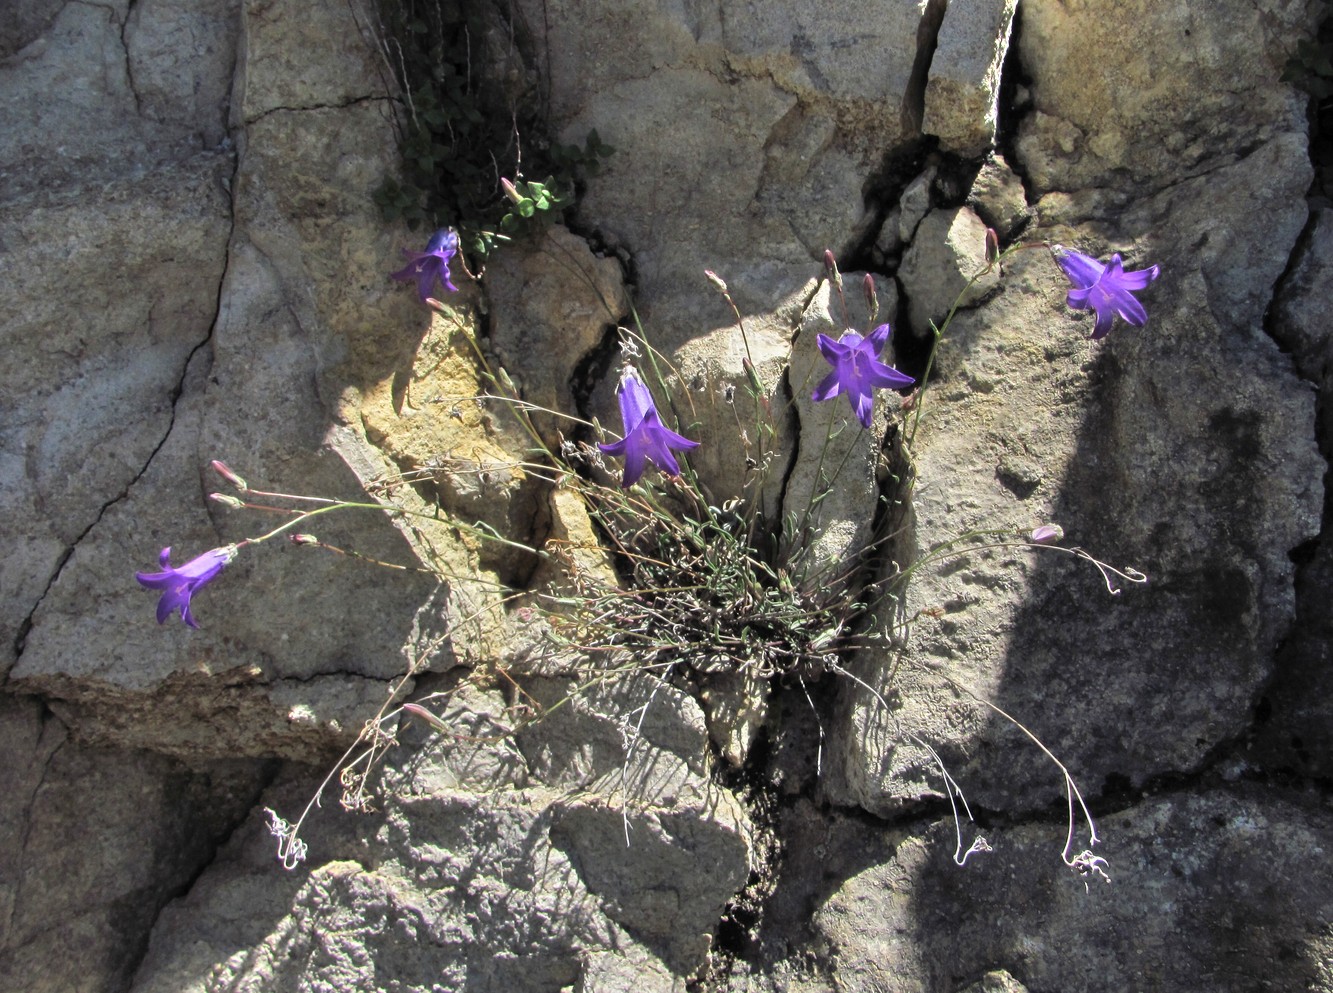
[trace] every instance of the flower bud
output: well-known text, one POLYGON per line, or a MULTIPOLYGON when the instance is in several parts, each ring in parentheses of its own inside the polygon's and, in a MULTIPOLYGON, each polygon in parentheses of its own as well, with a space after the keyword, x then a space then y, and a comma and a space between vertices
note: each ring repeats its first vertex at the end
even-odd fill
POLYGON ((985 237, 985 258, 989 267, 999 262, 1000 252, 998 234, 993 228, 987 227, 985 237))
POLYGON ((710 282, 724 295, 728 293, 728 288, 726 283, 714 271, 705 269, 704 273, 710 282))
POLYGON ((289 541, 293 544, 298 546, 315 545, 320 545, 318 537, 308 533, 296 533, 289 536, 289 541))
POLYGON ((840 291, 842 287, 842 277, 837 265, 836 259, 831 250, 826 249, 824 253, 824 264, 828 277, 840 291))
POLYGON ((750 387, 754 395, 758 396, 762 395, 764 391, 756 370, 753 364, 748 357, 742 359, 742 365, 750 387))
POLYGON ((229 483, 241 491, 245 491, 249 488, 245 480, 228 467, 226 464, 219 460, 213 460, 210 464, 213 469, 229 483))
POLYGON ((869 313, 869 323, 873 324, 877 316, 879 308, 877 297, 877 292, 874 278, 871 273, 866 273, 863 280, 863 289, 869 313))
POLYGON ((521 204, 524 198, 517 190, 514 184, 506 178, 501 178, 500 183, 504 192, 511 201, 516 205, 521 204))
POLYGON ((209 494, 209 499, 213 501, 234 509, 242 509, 246 506, 243 501, 236 497, 231 495, 214 492, 209 494))
POLYGON ((1039 526, 1030 533, 1029 540, 1035 544, 1050 544, 1063 539, 1065 533, 1060 525, 1051 523, 1039 526))

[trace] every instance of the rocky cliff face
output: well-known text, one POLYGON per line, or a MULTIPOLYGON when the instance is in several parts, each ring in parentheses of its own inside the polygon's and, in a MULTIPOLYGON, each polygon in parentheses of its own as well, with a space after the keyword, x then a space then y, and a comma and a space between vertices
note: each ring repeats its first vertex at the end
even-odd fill
MULTIPOLYGON (((369 195, 398 160, 378 18, 368 6, 286 0, 25 0, 0 13, 0 533, 0 744, 0 988, 18 990, 870 990, 1333 989, 1333 892, 1319 868, 1329 840, 1328 549, 1323 537, 1330 239, 1326 208, 1311 213, 1307 97, 1280 78, 1299 42, 1314 37, 1318 5, 1302 2, 1001 0, 749 5, 545 0, 495 4, 510 70, 539 81, 556 137, 580 142, 593 127, 616 151, 564 227, 503 253, 438 314, 386 277, 418 235, 382 223, 369 195), (894 554, 901 565, 968 528, 1061 523, 1072 542, 1151 578, 1113 597, 1085 562, 1023 549, 976 554, 914 573, 903 609, 920 620, 902 651, 863 651, 815 686, 739 683, 696 696, 640 676, 610 682, 514 736, 504 733, 516 698, 548 707, 568 695, 574 666, 534 662, 525 617, 501 592, 547 578, 531 560, 476 541, 450 521, 480 522, 517 540, 594 540, 585 516, 513 464, 524 443, 484 406, 468 336, 479 337, 532 403, 614 419, 614 377, 598 359, 633 305, 687 390, 743 382, 743 348, 704 268, 721 273, 744 315, 759 376, 783 400, 781 370, 815 368, 814 335, 842 323, 820 274, 824 249, 873 272, 905 366, 977 267, 987 225, 1008 240, 1055 241, 1164 271, 1147 295, 1151 321, 1093 343, 1045 252, 1021 252, 971 298, 951 326, 919 428, 887 439, 911 485, 894 554), (318 537, 376 559, 429 566, 448 579, 295 548, 243 555, 195 606, 202 630, 151 623, 152 598, 132 581, 169 544, 178 558, 253 535, 253 521, 206 500, 217 457, 266 489, 363 500, 400 472, 431 480, 392 495, 438 517, 409 526, 378 512, 327 518, 318 537), (408 671, 404 692, 451 688, 456 741, 405 727, 376 784, 376 812, 317 809, 305 826, 310 858, 291 872, 275 863, 266 809, 294 817, 408 671), (1022 721, 1074 775, 1098 818, 1113 885, 1079 879, 1063 866, 1065 784, 1058 768, 983 698, 1022 721), (995 852, 957 868, 947 796, 928 743, 965 790, 995 852)), ((827 504, 826 554, 861 544, 885 484, 879 435, 846 447, 850 483, 827 504)), ((789 499, 811 487, 829 410, 798 397, 780 440, 789 499)), ((745 449, 728 410, 695 463, 720 498, 740 490, 745 449)))

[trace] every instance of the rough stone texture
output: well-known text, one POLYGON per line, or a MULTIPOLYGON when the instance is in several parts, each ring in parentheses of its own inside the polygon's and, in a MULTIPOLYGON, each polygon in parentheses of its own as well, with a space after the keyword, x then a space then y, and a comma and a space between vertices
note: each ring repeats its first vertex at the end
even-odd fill
MULTIPOLYGON (((626 321, 629 305, 619 263, 613 258, 594 256, 587 243, 561 226, 554 226, 534 245, 518 245, 514 251, 502 253, 487 267, 486 287, 495 311, 488 333, 498 361, 510 372, 523 400, 551 410, 577 415, 579 398, 575 397, 572 372, 602 345, 608 330, 626 321)), ((570 422, 538 412, 533 415, 552 451, 559 448, 556 431, 572 436, 578 428, 570 422)))
MULTIPOLYGON (((974 306, 999 284, 998 272, 985 273, 968 289, 968 281, 986 268, 984 249, 986 226, 972 210, 966 207, 950 210, 931 210, 916 228, 909 247, 904 255, 898 277, 909 305, 910 327, 914 334, 929 339, 931 321, 938 327, 946 320, 950 309, 966 288, 966 294, 959 305, 963 308, 974 306)), ((941 358, 947 358, 947 352, 942 351, 941 358)))
POLYGON ((996 230, 1000 238, 1009 241, 1014 239, 1021 228, 1034 219, 1035 212, 1027 202, 1022 180, 1013 170, 1006 159, 1000 155, 994 155, 985 162, 975 178, 968 201, 985 225, 996 230))
MULTIPOLYGON (((697 961, 728 898, 743 881, 749 860, 743 813, 707 779, 707 737, 697 705, 653 679, 607 684, 604 692, 581 696, 513 740, 486 741, 514 719, 499 694, 466 689, 431 707, 465 736, 455 740, 408 729, 385 770, 384 789, 393 799, 382 813, 359 818, 328 812, 314 816, 304 832, 313 850, 310 865, 287 875, 274 872, 271 843, 254 817, 187 897, 166 911, 133 988, 136 993, 263 989, 428 991, 443 987, 484 991, 582 989, 607 993, 630 986, 664 993, 684 989, 673 974, 697 961), (627 751, 622 722, 648 701, 636 748, 627 751)), ((286 813, 305 803, 313 784, 308 780, 279 789, 264 801, 286 813)), ((531 700, 551 703, 565 696, 571 684, 540 680, 530 686, 531 700)))
MULTIPOLYGON (((1273 672, 1273 652, 1294 618, 1292 550, 1319 533, 1324 465, 1313 441, 1313 395, 1263 328, 1264 310, 1306 218, 1304 195, 1310 179, 1302 114, 1270 93, 1286 122, 1255 117, 1244 154, 1227 157, 1205 177, 1179 178, 1177 157, 1158 147, 1155 180, 1110 219, 1102 216, 1109 198, 1130 192, 1100 189, 1048 195, 1037 206, 1043 224, 1029 239, 1073 242, 1079 223, 1100 234, 1081 243, 1094 254, 1124 253, 1131 269, 1150 256, 1166 273, 1145 295, 1152 317, 1144 332, 1121 328, 1101 349, 1081 339, 1088 321, 1061 316, 1064 280, 1043 251, 1024 251, 1010 263, 1001 295, 956 319, 944 345, 943 377, 926 400, 918 436, 909 439, 917 482, 912 493, 913 532, 898 561, 910 561, 974 528, 1009 527, 1018 535, 1050 519, 1062 524, 1071 541, 1116 566, 1131 565, 1149 574, 1150 583, 1110 599, 1087 562, 1008 549, 951 558, 914 573, 901 618, 913 623, 907 652, 866 653, 858 675, 883 692, 895 670, 890 713, 860 687, 846 690, 848 723, 835 730, 830 796, 881 811, 943 789, 934 761, 906 735, 918 734, 936 745, 972 800, 1009 810, 1045 804, 1064 788, 1059 773, 1021 733, 968 694, 987 699, 1024 722, 1092 789, 1114 780, 1140 785, 1156 777, 1198 769, 1220 748, 1249 728, 1256 699, 1273 672)), ((1107 30, 1098 67, 1134 62, 1138 28, 1122 34, 1107 30)), ((1048 104, 1046 49, 1030 51, 1035 116, 1048 104)), ((1038 156, 1037 130, 1019 145, 1023 156, 1038 156)), ((1080 14, 1094 34, 1099 16, 1090 9, 1080 14)), ((1136 142, 1139 169, 1151 162, 1136 142)), ((1050 12, 1028 8, 1039 24, 1050 12)), ((1228 117, 1223 135, 1240 126, 1228 117)))
POLYGON ((1219 790, 1155 799, 1103 821, 1103 831, 1114 840, 1112 884, 1077 879, 1059 861, 1064 832, 1059 826, 1029 826, 991 834, 997 854, 960 871, 951 861, 953 824, 940 824, 916 838, 888 834, 868 844, 861 825, 841 824, 825 841, 825 866, 843 879, 815 908, 812 932, 825 943, 830 983, 822 989, 845 991, 974 989, 987 973, 1002 967, 1010 976, 1010 985, 981 985, 980 989, 1076 990, 1161 989, 1249 990, 1265 982, 1275 989, 1328 989, 1333 939, 1327 927, 1333 910, 1326 888, 1307 886, 1310 859, 1325 849, 1332 825, 1328 813, 1243 790, 1219 790))
POLYGON ((1277 80, 1282 67, 1311 23, 1312 5, 1288 0, 1260 5, 1234 0, 1213 4, 1137 0, 1118 6, 1115 19, 1104 17, 1098 3, 1040 2, 1023 6, 1019 57, 1031 83, 1037 104, 1021 123, 1017 151, 1032 191, 1040 196, 1054 190, 1088 190, 1098 187, 1142 196, 1188 176, 1205 175, 1292 131, 1293 122, 1303 120, 1305 96, 1277 80))
MULTIPOLYGON (((1297 575, 1296 595, 1297 627, 1278 655, 1273 682, 1260 706, 1265 723, 1259 730, 1255 761, 1285 771, 1327 778, 1333 770, 1333 710, 1330 703, 1333 677, 1333 621, 1324 606, 1328 589, 1333 585, 1333 550, 1323 540, 1306 548, 1297 575)), ((1326 207, 1315 212, 1295 260, 1275 299, 1271 323, 1276 339, 1290 350, 1303 377, 1318 385, 1317 432, 1326 456, 1333 433, 1333 406, 1327 401, 1333 386, 1333 341, 1327 319, 1327 289, 1333 276, 1333 213, 1326 207)))
MULTIPOLYGON (((1026 0, 1018 16, 1016 140, 1001 160, 989 146, 1011 2, 663 5, 526 1, 492 12, 542 83, 560 139, 580 142, 593 126, 616 150, 570 220, 624 260, 645 330, 680 370, 671 387, 683 430, 706 441, 695 460, 717 503, 745 486, 744 457, 772 458, 764 510, 793 502, 815 474, 808 431, 846 405, 810 406, 811 329, 839 326, 816 282, 826 246, 852 267, 873 264, 905 361, 922 361, 911 340, 981 260, 979 225, 1164 267, 1145 299, 1151 322, 1089 344, 1088 316, 1065 313, 1063 279, 1042 251, 1019 253, 990 297, 956 319, 906 450, 916 475, 894 557, 901 565, 963 528, 1059 521, 1075 542, 1152 578, 1112 599, 1085 561, 1010 548, 919 569, 904 594, 907 617, 921 611, 904 655, 864 652, 853 671, 888 699, 888 714, 853 682, 705 688, 698 701, 646 678, 598 677, 502 586, 561 581, 552 567, 477 539, 478 521, 522 541, 559 541, 583 569, 612 574, 582 504, 519 467, 526 443, 503 408, 469 401, 485 384, 471 345, 482 342, 534 401, 615 420, 614 367, 596 376, 612 324, 628 322, 619 267, 561 228, 431 312, 385 275, 422 235, 384 227, 368 196, 396 159, 381 66, 359 7, 278 0, 145 0, 55 4, 21 0, 0 12, 0 560, 1 791, 0 987, 30 990, 722 990, 866 990, 1331 989, 1326 794, 1329 553, 1318 535, 1322 477, 1311 383, 1326 379, 1326 224, 1311 227, 1276 299, 1306 215, 1305 99, 1278 79, 1288 54, 1313 31, 1314 5, 1293 0, 1105 4, 1026 0), (371 557, 439 572, 390 572, 314 549, 249 548, 198 600, 202 632, 151 624, 152 597, 130 579, 168 543, 179 558, 258 532, 254 517, 203 503, 217 456, 265 488, 394 501, 421 515, 392 522, 377 509, 318 521, 319 537, 371 557), (277 868, 261 808, 292 816, 411 665, 412 691, 456 733, 404 727, 366 818, 339 812, 332 793, 304 829, 312 859, 292 874, 277 868), (1085 887, 1059 863, 1061 775, 1019 732, 952 686, 988 697, 1033 728, 1079 779, 1099 820, 1114 885, 1085 887), (768 403, 797 406, 762 452, 746 404, 726 404, 748 348, 703 268, 728 281, 768 403), (938 771, 919 743, 932 744, 968 794, 996 851, 956 868, 938 771), (715 754, 732 763, 743 794, 718 785, 715 754), (281 784, 253 800, 281 762, 281 784)), ((866 533, 879 433, 854 454, 858 482, 828 533, 839 557, 866 533)))
POLYGON ((940 150, 966 157, 980 157, 990 151, 996 135, 1001 67, 1007 52, 1011 25, 1018 0, 973 0, 967 3, 946 3, 924 96, 923 133, 939 138, 940 150))
POLYGON ((5 758, 0 784, 6 799, 0 818, 0 917, 5 923, 0 951, 0 989, 56 993, 78 989, 124 988, 145 947, 147 932, 160 909, 189 883, 259 792, 259 767, 228 762, 192 769, 150 753, 85 748, 70 740, 67 729, 35 700, 8 697, 0 702, 0 744, 5 758))

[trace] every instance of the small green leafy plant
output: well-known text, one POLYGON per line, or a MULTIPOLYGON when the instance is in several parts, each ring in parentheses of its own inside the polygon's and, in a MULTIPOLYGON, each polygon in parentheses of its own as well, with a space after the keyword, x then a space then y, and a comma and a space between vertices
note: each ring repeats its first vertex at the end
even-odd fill
POLYGON ((400 159, 398 173, 385 178, 372 196, 386 221, 434 229, 452 223, 459 231, 464 251, 484 259, 500 240, 552 221, 575 202, 579 185, 615 151, 592 129, 582 145, 550 141, 539 109, 545 105, 539 81, 524 78, 503 87, 481 73, 478 67, 499 62, 508 52, 493 52, 497 37, 513 38, 487 20, 496 15, 483 6, 463 0, 382 0, 379 41, 397 93, 395 123, 400 159), (546 176, 540 183, 526 180, 526 174, 546 176), (510 189, 517 191, 523 203, 514 201, 510 189))

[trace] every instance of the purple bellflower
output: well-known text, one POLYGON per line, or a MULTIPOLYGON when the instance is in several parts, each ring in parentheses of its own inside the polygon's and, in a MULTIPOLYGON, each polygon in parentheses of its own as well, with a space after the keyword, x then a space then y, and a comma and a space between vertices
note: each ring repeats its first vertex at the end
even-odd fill
POLYGON ((622 374, 617 393, 624 429, 624 437, 617 442, 597 446, 607 455, 626 458, 621 486, 627 488, 631 486, 643 475, 647 462, 651 462, 670 476, 678 476, 681 470, 671 450, 686 450, 696 448, 698 444, 667 428, 662 423, 650 392, 632 366, 626 366, 622 374))
POLYGON ((190 609, 191 598, 194 593, 212 580, 236 557, 238 545, 229 545, 207 551, 176 568, 170 566, 170 547, 162 548, 159 559, 163 571, 150 573, 138 572, 135 577, 142 586, 163 591, 157 606, 157 620, 160 625, 179 608, 182 621, 189 627, 198 628, 190 609))
POLYGON ((1087 255, 1056 245, 1051 248, 1055 259, 1073 285, 1067 296, 1067 305, 1072 309, 1092 309, 1096 316, 1091 338, 1100 339, 1110 332, 1116 313, 1133 326, 1142 327, 1148 318, 1143 305, 1131 294, 1145 288, 1158 277, 1161 269, 1157 265, 1141 270, 1127 272, 1123 270, 1121 255, 1114 254, 1105 266, 1087 255))
POLYGON ((411 260, 404 269, 391 274, 391 278, 402 281, 416 281, 420 299, 424 304, 431 296, 437 279, 449 292, 457 292, 458 288, 450 280, 449 261, 457 252, 459 247, 459 237, 453 228, 444 228, 435 232, 429 241, 424 253, 416 253, 407 248, 402 251, 411 260))
POLYGON ((815 389, 812 399, 818 403, 845 393, 861 424, 869 429, 873 407, 873 390, 877 388, 902 388, 912 385, 915 380, 877 359, 892 334, 888 323, 878 327, 865 338, 855 331, 847 330, 837 342, 822 333, 818 335, 817 344, 825 359, 833 366, 833 370, 815 389))

